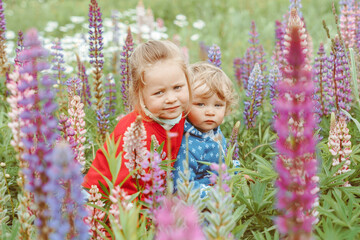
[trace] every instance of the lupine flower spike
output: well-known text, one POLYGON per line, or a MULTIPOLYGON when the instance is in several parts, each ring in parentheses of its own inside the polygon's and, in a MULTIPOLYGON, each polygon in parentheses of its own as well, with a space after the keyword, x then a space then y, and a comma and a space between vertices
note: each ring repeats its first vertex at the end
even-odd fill
POLYGON ((78 73, 77 75, 80 80, 81 78, 81 84, 82 88, 80 92, 81 92, 80 97, 81 95, 82 102, 83 102, 85 106, 91 106, 91 94, 90 87, 88 79, 88 75, 86 73, 86 69, 84 64, 81 60, 79 56, 76 54, 77 63, 78 69, 78 73))
POLYGON ((16 51, 16 55, 14 60, 15 64, 15 65, 22 66, 21 62, 18 60, 18 56, 19 54, 23 49, 24 48, 23 43, 23 32, 21 31, 19 31, 18 34, 17 47, 15 51, 16 51))
POLYGON ((148 209, 150 216, 153 216, 155 210, 160 204, 163 200, 165 195, 165 175, 166 175, 165 171, 161 169, 159 164, 162 162, 162 159, 158 153, 154 152, 155 153, 150 153, 150 161, 146 158, 141 164, 142 169, 147 169, 146 173, 140 178, 145 184, 145 188, 142 193, 145 197, 144 201, 149 205, 149 209, 148 209))
MULTIPOLYGON (((86 205, 86 209, 88 213, 88 216, 84 219, 85 223, 89 226, 89 234, 92 240, 93 239, 103 239, 98 232, 102 233, 104 236, 106 231, 102 224, 99 223, 104 219, 105 215, 105 212, 95 207, 88 205, 86 205)), ((88 199, 88 203, 95 205, 101 208, 105 206, 105 205, 101 200, 101 193, 99 193, 99 189, 96 185, 92 185, 90 190, 89 191, 90 195, 88 199)))
POLYGON ((132 111, 129 101, 129 90, 131 79, 130 71, 129 66, 129 58, 133 51, 133 40, 130 27, 128 29, 127 35, 124 46, 123 45, 123 50, 121 53, 121 58, 120 62, 121 74, 122 78, 121 79, 121 86, 122 100, 125 107, 125 111, 128 112, 132 111))
POLYGON ((96 99, 96 110, 99 111, 104 110, 104 92, 102 83, 104 58, 102 51, 103 49, 103 40, 102 33, 103 35, 102 15, 100 11, 100 7, 98 5, 97 0, 91 0, 89 7, 89 19, 90 51, 89 55, 90 57, 90 63, 93 67, 93 71, 94 79, 93 83, 94 85, 94 95, 96 99))
MULTIPOLYGON (((277 85, 282 79, 281 71, 280 70, 277 64, 275 62, 272 64, 273 68, 271 68, 268 77, 268 93, 270 100, 270 104, 273 106, 278 96, 277 89, 276 91, 277 85)), ((275 109, 273 108, 271 112, 275 113, 275 109)))
POLYGON ((78 93, 81 87, 80 83, 80 79, 76 78, 71 78, 65 83, 68 87, 68 100, 69 98, 68 109, 69 119, 71 126, 74 131, 73 137, 76 144, 75 151, 76 161, 82 165, 84 170, 85 160, 85 149, 84 144, 86 139, 85 136, 86 131, 85 126, 85 122, 84 117, 85 119, 84 105, 81 101, 81 99, 78 93))
POLYGON ((33 79, 29 82, 22 81, 20 90, 24 93, 33 89, 37 90, 34 94, 23 99, 18 103, 24 105, 25 110, 19 115, 23 121, 27 121, 27 125, 20 130, 26 135, 22 140, 25 148, 25 152, 21 157, 28 162, 28 168, 23 170, 26 177, 26 189, 34 194, 34 207, 36 210, 36 217, 35 224, 38 228, 38 239, 48 239, 51 230, 48 224, 49 217, 47 199, 49 190, 46 186, 49 180, 49 169, 52 159, 52 146, 58 135, 53 131, 56 129, 57 123, 54 117, 54 112, 58 106, 54 102, 55 94, 52 89, 53 83, 49 77, 45 76, 40 78, 39 74, 41 70, 49 69, 49 65, 41 59, 47 56, 48 52, 42 47, 35 28, 28 31, 24 40, 24 49, 19 56, 19 60, 24 64, 19 73, 29 73, 33 79))
POLYGON ((212 163, 210 166, 211 170, 218 172, 218 175, 214 174, 209 178, 214 187, 209 188, 208 193, 209 198, 206 203, 206 205, 210 212, 205 212, 205 218, 209 223, 204 229, 205 234, 206 232, 207 239, 234 239, 231 233, 232 229, 235 227, 235 223, 232 219, 232 214, 234 206, 233 204, 229 186, 228 187, 227 183, 230 179, 230 177, 226 170, 227 170, 226 166, 223 162, 221 165, 212 163))
POLYGON ((146 147, 146 131, 140 116, 138 116, 135 122, 130 125, 124 135, 124 142, 123 149, 125 153, 124 158, 128 160, 125 164, 129 171, 130 172, 136 170, 132 177, 139 179, 145 175, 145 170, 141 167, 144 161, 146 161, 148 156, 148 151, 146 147))
MULTIPOLYGON (((346 120, 344 117, 340 117, 339 121, 336 122, 334 112, 331 116, 330 133, 329 131, 328 145, 330 153, 334 156, 332 166, 336 166, 343 162, 344 162, 343 166, 335 173, 335 176, 350 171, 350 165, 351 163, 349 155, 352 153, 351 146, 351 142, 350 140, 351 136, 347 127, 346 120)), ((347 187, 352 185, 348 181, 343 184, 347 187)))
POLYGON ((187 206, 178 198, 174 197, 172 198, 166 198, 161 205, 155 212, 154 220, 156 229, 155 238, 156 240, 179 239, 191 239, 204 240, 206 239, 204 235, 198 222, 199 222, 196 210, 192 206, 187 206))
POLYGON ((6 39, 5 35, 6 31, 6 22, 4 12, 3 2, 4 1, 0 0, 0 73, 5 74, 9 72, 10 65, 8 62, 6 54, 6 39))
POLYGON ((254 68, 249 78, 248 87, 247 85, 246 95, 248 99, 244 102, 244 114, 245 124, 247 128, 251 128, 255 127, 256 119, 256 117, 259 113, 258 109, 261 105, 263 98, 263 77, 260 69, 259 64, 255 64, 254 68))
POLYGON ((275 103, 276 112, 278 113, 274 123, 274 127, 278 135, 278 139, 276 143, 278 154, 275 161, 275 167, 278 172, 279 177, 275 183, 278 189, 277 196, 277 207, 280 211, 280 215, 275 220, 279 231, 283 236, 289 239, 311 239, 312 226, 317 222, 317 212, 313 209, 318 203, 318 198, 317 194, 319 190, 317 186, 318 178, 316 175, 317 171, 317 161, 315 157, 315 153, 316 139, 314 135, 315 122, 313 108, 313 83, 311 79, 311 69, 306 59, 307 55, 307 37, 305 33, 304 25, 297 13, 295 9, 292 9, 286 30, 284 55, 287 65, 282 68, 283 80, 279 82, 278 87, 279 96, 275 103))
POLYGON ((221 68, 221 52, 220 47, 215 44, 214 44, 209 48, 208 53, 208 62, 220 68, 221 68))
POLYGON ((234 147, 234 151, 232 156, 233 162, 233 167, 238 167, 240 166, 239 147, 238 138, 241 121, 237 121, 232 130, 232 132, 227 148, 229 149, 233 147, 234 147))
POLYGON ((84 205, 85 201, 81 191, 82 191, 81 185, 83 181, 83 176, 79 174, 81 166, 78 162, 74 161, 74 156, 68 144, 63 142, 58 143, 53 152, 53 160, 49 170, 49 182, 47 186, 50 189, 48 201, 48 205, 50 210, 50 217, 49 226, 54 230, 50 235, 50 239, 58 240, 67 239, 88 239, 88 227, 83 220, 87 215, 84 205))
POLYGON ((59 104, 61 108, 66 108, 66 97, 63 95, 64 91, 64 80, 66 76, 64 73, 65 69, 64 64, 64 62, 65 64, 63 52, 62 54, 63 48, 61 47, 61 43, 60 41, 56 41, 51 48, 52 50, 51 55, 53 56, 52 63, 52 68, 50 68, 54 71, 53 75, 53 79, 56 79, 58 87, 58 98, 60 102, 60 104, 59 104))
POLYGON ((350 1, 346 1, 342 6, 340 12, 341 10, 340 17, 340 21, 339 25, 341 34, 344 41, 345 46, 347 49, 352 48, 356 46, 356 18, 358 17, 355 11, 356 11, 355 7, 353 5, 354 3, 350 1))
POLYGON ((111 113, 113 116, 115 112, 116 94, 116 89, 115 85, 114 76, 110 73, 109 73, 106 78, 107 82, 105 83, 106 89, 106 105, 105 109, 111 113))

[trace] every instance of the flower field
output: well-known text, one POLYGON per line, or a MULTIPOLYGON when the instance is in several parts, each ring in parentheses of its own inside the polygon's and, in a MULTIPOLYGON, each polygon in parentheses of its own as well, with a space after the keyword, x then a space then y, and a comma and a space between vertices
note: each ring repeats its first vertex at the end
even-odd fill
POLYGON ((122 4, 117 1, 81 0, 73 7, 74 1, 62 0, 0 1, 0 239, 171 239, 175 240, 198 239, 287 239, 291 240, 324 239, 360 239, 360 95, 360 2, 356 0, 343 0, 338 2, 278 0, 270 1, 128 1, 122 4), (130 159, 126 167, 145 183, 145 188, 130 196, 115 183, 123 159, 115 153, 119 143, 109 136, 120 119, 132 110, 129 100, 129 87, 131 80, 129 69, 129 58, 137 45, 151 39, 169 39, 179 46, 188 62, 207 61, 223 69, 234 83, 239 102, 220 127, 227 140, 225 163, 211 164, 210 168, 218 173, 210 178, 212 184, 204 198, 200 198, 200 190, 195 188, 186 162, 174 195, 169 158, 163 155, 161 143, 153 141, 151 151, 146 150, 145 129, 138 118, 124 134, 125 158, 130 159), (104 151, 113 179, 105 179, 110 189, 94 187, 85 190, 81 185, 99 147, 104 151))

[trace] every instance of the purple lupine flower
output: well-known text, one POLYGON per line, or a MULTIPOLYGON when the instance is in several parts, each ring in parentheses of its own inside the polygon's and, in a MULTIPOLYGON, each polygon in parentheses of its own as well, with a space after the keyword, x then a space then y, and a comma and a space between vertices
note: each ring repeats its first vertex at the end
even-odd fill
POLYGON ((208 56, 209 46, 208 46, 202 41, 200 41, 199 44, 199 59, 202 61, 206 61, 208 60, 208 56))
POLYGON ((131 106, 129 102, 129 90, 131 79, 131 75, 129 67, 129 59, 133 51, 133 40, 130 27, 128 29, 127 35, 124 46, 123 47, 123 51, 121 52, 121 56, 120 65, 122 78, 121 79, 121 86, 122 100, 125 107, 125 111, 128 113, 132 110, 131 106))
POLYGON ((256 116, 259 114, 258 109, 261 105, 263 97, 263 77, 260 69, 259 64, 256 63, 253 70, 250 75, 248 84, 246 92, 246 95, 248 99, 244 103, 244 116, 245 124, 247 128, 251 128, 255 127, 256 120, 256 116))
POLYGON ((109 128, 109 118, 110 114, 105 112, 104 110, 99 110, 97 111, 96 112, 97 115, 96 115, 98 131, 99 135, 101 141, 104 142, 106 137, 106 134, 109 128))
POLYGON ((84 198, 81 185, 83 181, 83 177, 80 171, 81 166, 78 162, 74 161, 74 156, 71 151, 70 147, 67 143, 59 142, 54 149, 52 156, 52 164, 47 171, 49 175, 49 180, 46 186, 49 190, 47 202, 50 210, 49 213, 49 226, 54 230, 50 235, 49 239, 61 240, 62 239, 88 239, 89 236, 87 224, 82 220, 88 215, 84 206, 85 202, 84 198))
POLYGON ((278 136, 276 143, 278 154, 275 161, 275 167, 278 172, 279 176, 276 183, 278 189, 277 196, 277 207, 280 211, 280 215, 275 220, 280 233, 290 239, 311 239, 312 226, 316 223, 316 212, 313 208, 317 205, 318 201, 317 193, 319 189, 317 186, 318 177, 316 176, 317 170, 317 161, 315 157, 315 153, 316 139, 314 135, 315 122, 313 108, 313 83, 311 77, 311 69, 306 59, 307 55, 307 50, 306 35, 303 22, 302 22, 295 9, 292 9, 286 30, 284 56, 287 64, 282 69, 283 79, 277 86, 278 93, 278 98, 275 103, 275 107, 278 114, 274 122, 274 128, 277 132, 278 136))
POLYGON ((240 121, 237 121, 232 130, 232 133, 229 140, 227 144, 227 149, 229 149, 233 147, 234 145, 234 151, 232 157, 233 162, 235 167, 238 167, 235 165, 240 165, 239 158, 239 150, 238 137, 240 126, 240 121), (235 162, 236 161, 238 162, 235 162))
POLYGON ((350 84, 351 78, 350 74, 349 65, 343 46, 342 46, 338 37, 335 37, 335 40, 333 42, 332 51, 328 60, 328 84, 331 91, 329 94, 332 97, 329 102, 330 110, 331 112, 336 111, 336 115, 345 116, 343 112, 339 109, 344 109, 349 112, 350 111, 352 98, 351 93, 351 88, 350 84))
POLYGON ((58 92, 59 95, 58 98, 59 99, 61 104, 65 102, 64 100, 66 99, 64 95, 63 96, 64 90, 64 80, 66 76, 64 73, 65 71, 64 63, 65 63, 64 59, 63 50, 60 40, 59 41, 53 42, 51 54, 53 57, 52 62, 52 66, 51 70, 54 72, 53 75, 53 79, 55 79, 56 80, 59 87, 58 92))
POLYGON ((116 88, 114 78, 112 74, 108 74, 106 80, 107 78, 107 82, 105 83, 106 89, 106 109, 113 115, 115 112, 116 94, 116 88))
POLYGON ((112 10, 111 12, 112 28, 113 37, 112 40, 115 45, 115 46, 119 46, 120 43, 119 42, 120 31, 119 24, 118 24, 120 12, 116 10, 112 10))
POLYGON ((148 211, 152 216, 155 210, 161 203, 164 199, 165 193, 165 178, 166 172, 160 168, 160 164, 162 161, 162 159, 158 153, 154 152, 155 153, 149 153, 150 158, 146 159, 141 163, 141 167, 148 170, 146 172, 141 178, 145 185, 145 189, 142 192, 144 196, 144 201, 150 205, 148 211))
POLYGON ((315 58, 314 71, 314 81, 316 85, 315 91, 318 97, 319 107, 319 116, 321 117, 324 115, 328 115, 329 113, 327 108, 326 107, 327 103, 329 99, 328 92, 330 90, 327 84, 328 83, 327 78, 328 74, 327 62, 327 58, 326 54, 324 50, 324 45, 320 42, 319 51, 317 52, 318 56, 318 57, 315 58))
POLYGON ((54 114, 57 106, 54 102, 55 94, 53 91, 53 81, 47 76, 39 77, 40 71, 49 68, 49 64, 43 60, 49 53, 42 47, 35 29, 31 29, 26 34, 24 41, 24 49, 19 55, 19 60, 23 63, 23 67, 20 69, 20 73, 29 73, 32 77, 32 82, 27 82, 23 81, 19 86, 19 90, 23 92, 31 90, 36 90, 33 95, 23 99, 19 103, 25 105, 25 110, 19 115, 22 120, 27 121, 27 125, 20 130, 27 136, 22 139, 26 152, 22 157, 28 164, 28 168, 23 169, 27 181, 26 185, 26 189, 34 194, 34 206, 36 210, 36 217, 35 224, 38 228, 38 237, 41 239, 48 239, 50 231, 48 224, 49 217, 47 201, 48 194, 50 190, 46 186, 50 178, 49 169, 52 163, 52 146, 57 137, 55 131, 57 124, 54 114))
POLYGON ((20 52, 24 49, 23 42, 23 33, 24 32, 20 31, 18 32, 17 47, 15 50, 16 52, 15 60, 14 58, 15 65, 22 66, 21 62, 18 60, 18 56, 20 52))
POLYGON ((283 48, 284 50, 283 40, 285 32, 286 26, 283 22, 277 20, 275 23, 275 49, 273 53, 272 60, 276 62, 276 63, 281 69, 284 60, 283 57, 283 48))
POLYGON ((159 208, 155 210, 154 217, 154 221, 156 229, 155 238, 157 240, 164 240, 171 239, 176 240, 191 239, 204 240, 206 239, 199 224, 199 217, 195 208, 187 205, 177 197, 169 198, 165 198, 159 208))
POLYGON ((294 7, 297 11, 298 15, 300 18, 301 19, 303 18, 301 10, 302 7, 301 0, 289 0, 290 2, 289 10, 291 11, 294 7))
POLYGON ((93 67, 94 81, 93 80, 95 94, 94 95, 96 99, 96 110, 100 112, 104 110, 104 96, 102 80, 103 72, 104 57, 102 52, 103 48, 103 40, 102 33, 103 35, 102 15, 100 11, 100 7, 98 5, 97 0, 91 0, 89 7, 89 35, 90 43, 89 41, 90 46, 89 51, 90 63, 93 67))
POLYGON ((214 44, 209 48, 208 53, 208 62, 220 68, 221 68, 221 52, 220 47, 215 44, 214 44))
POLYGON ((0 41, 4 41, 6 38, 5 34, 6 32, 6 21, 4 11, 3 2, 4 1, 0 0, 0 41))
POLYGON ((78 77, 80 80, 81 78, 81 84, 82 88, 80 92, 81 92, 80 96, 81 96, 82 101, 84 104, 85 105, 91 106, 91 94, 90 87, 88 79, 88 75, 86 73, 86 69, 84 64, 80 59, 78 55, 77 55, 78 77))
POLYGON ((235 58, 233 61, 233 65, 235 76, 236 82, 240 88, 241 89, 243 89, 243 75, 245 71, 244 70, 244 65, 245 63, 243 58, 235 58))
MULTIPOLYGON (((274 63, 272 64, 273 68, 271 68, 268 77, 268 95, 270 99, 270 103, 273 107, 278 95, 278 94, 276 90, 278 82, 282 80, 282 75, 280 70, 277 64, 274 63)), ((272 112, 274 115, 274 116, 276 115, 275 108, 272 108, 272 112)))

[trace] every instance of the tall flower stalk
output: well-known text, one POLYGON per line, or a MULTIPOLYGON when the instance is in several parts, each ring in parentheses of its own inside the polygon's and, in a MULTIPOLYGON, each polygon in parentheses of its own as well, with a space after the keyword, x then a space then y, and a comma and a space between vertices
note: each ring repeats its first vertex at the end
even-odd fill
POLYGON ((123 45, 123 50, 121 53, 120 65, 122 78, 121 79, 121 86, 122 100, 125 107, 125 111, 128 112, 132 111, 129 101, 129 90, 131 79, 131 75, 129 67, 129 59, 133 51, 133 45, 134 45, 130 27, 128 29, 127 35, 124 46, 123 45))
MULTIPOLYGON (((349 156, 352 152, 351 147, 351 142, 350 140, 351 136, 347 127, 346 120, 343 116, 336 122, 333 112, 332 115, 328 140, 328 145, 330 153, 334 156, 332 165, 335 166, 340 165, 338 164, 343 163, 342 167, 335 173, 335 176, 342 174, 351 170, 350 167, 351 162, 349 156)), ((344 186, 351 186, 348 181, 344 183, 344 186)))
POLYGON ((86 68, 84 64, 78 55, 76 55, 78 69, 78 73, 77 75, 80 80, 81 80, 81 84, 82 88, 80 92, 81 92, 80 94, 82 101, 83 102, 85 106, 91 106, 91 94, 90 87, 88 79, 88 75, 86 73, 86 68))
POLYGON ((287 64, 282 68, 283 80, 279 82, 278 87, 279 96, 275 104, 276 111, 278 114, 274 123, 274 127, 278 135, 278 139, 276 143, 278 154, 275 161, 275 167, 278 172, 279 176, 276 183, 278 189, 277 196, 277 207, 281 214, 275 219, 279 232, 289 239, 311 239, 312 226, 316 223, 314 208, 318 201, 317 193, 319 189, 317 186, 318 177, 316 176, 317 170, 317 161, 315 157, 315 153, 316 139, 314 135, 315 122, 313 108, 313 83, 311 79, 311 69, 306 58, 307 56, 307 37, 305 33, 304 25, 297 13, 295 9, 292 9, 286 30, 284 56, 287 64))
POLYGON ((105 83, 106 89, 106 107, 105 109, 111 113, 113 116, 115 112, 116 96, 116 88, 115 84, 114 77, 112 74, 108 74, 106 78, 107 82, 105 83))
POLYGON ((104 56, 102 52, 103 48, 103 40, 102 33, 103 35, 102 15, 100 11, 100 7, 98 5, 97 0, 91 0, 89 7, 89 20, 90 50, 89 48, 90 63, 93 67, 93 71, 94 79, 93 83, 94 85, 94 95, 96 99, 96 110, 99 111, 103 110, 104 106, 104 93, 102 81, 103 73, 104 56))
POLYGON ((54 230, 50 235, 50 239, 58 240, 67 239, 88 239, 88 227, 83 220, 87 215, 84 205, 85 201, 81 191, 81 183, 83 182, 83 178, 81 174, 79 174, 81 166, 78 162, 74 161, 74 155, 73 155, 69 145, 63 142, 58 143, 53 152, 53 160, 49 170, 48 169, 50 178, 47 187, 51 189, 49 193, 48 204, 50 211, 50 216, 49 226, 54 230))
POLYGON ((6 52, 6 39, 5 35, 6 31, 6 22, 4 12, 3 2, 4 1, 0 0, 0 72, 3 75, 7 74, 9 71, 10 65, 8 62, 6 52))
POLYGON ((56 139, 57 135, 54 130, 57 126, 57 122, 54 117, 54 112, 58 106, 54 102, 55 94, 52 89, 53 83, 50 78, 46 76, 40 77, 40 71, 50 68, 48 63, 43 60, 49 53, 42 47, 35 29, 31 29, 27 33, 24 40, 24 49, 19 56, 19 60, 23 63, 23 67, 20 69, 20 73, 27 73, 32 77, 32 81, 28 82, 23 81, 20 90, 24 92, 32 89, 36 90, 33 95, 25 98, 18 103, 25 105, 25 110, 20 114, 20 118, 28 123, 20 130, 26 134, 22 139, 24 145, 25 153, 21 156, 28 164, 28 168, 23 169, 26 177, 26 189, 34 194, 34 207, 36 215, 35 225, 38 227, 38 239, 48 239, 51 229, 48 225, 49 215, 49 211, 47 201, 49 189, 45 187, 49 183, 50 174, 48 170, 52 163, 52 146, 56 139))
POLYGON ((248 99, 244 102, 245 107, 244 108, 244 116, 245 124, 247 128, 251 128, 255 127, 256 119, 256 117, 259 113, 258 109, 261 105, 263 98, 263 77, 260 68, 259 64, 255 64, 254 68, 249 78, 248 87, 247 85, 246 95, 248 99))
POLYGON ((80 83, 80 79, 75 78, 71 78, 67 80, 68 92, 68 100, 69 98, 68 109, 69 119, 71 126, 74 131, 73 137, 76 144, 75 151, 76 161, 82 165, 84 170, 85 160, 85 149, 84 144, 86 139, 85 134, 86 133, 85 124, 86 124, 84 118, 85 118, 84 105, 81 101, 81 99, 78 93, 81 86, 80 83))
POLYGON ((220 68, 221 68, 221 52, 220 47, 215 44, 214 44, 209 48, 208 53, 208 62, 220 68))
POLYGON ((51 48, 52 50, 51 55, 53 56, 52 63, 52 68, 50 68, 54 71, 53 76, 53 80, 54 78, 57 82, 58 88, 58 98, 60 102, 60 107, 65 108, 66 108, 66 99, 64 95, 64 80, 66 76, 64 72, 65 72, 64 61, 63 49, 60 41, 55 41, 57 42, 53 42, 53 46, 51 48))

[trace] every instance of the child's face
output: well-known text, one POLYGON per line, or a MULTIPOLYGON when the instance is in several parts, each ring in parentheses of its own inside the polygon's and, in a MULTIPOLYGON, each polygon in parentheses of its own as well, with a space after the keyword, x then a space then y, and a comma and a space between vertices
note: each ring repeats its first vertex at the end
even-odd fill
POLYGON ((207 132, 219 126, 223 121, 225 114, 226 106, 226 102, 218 97, 217 94, 214 94, 210 97, 205 98, 203 94, 207 92, 208 88, 204 85, 194 90, 194 96, 188 119, 197 129, 203 132, 207 132))
POLYGON ((145 85, 142 90, 142 94, 145 107, 156 117, 164 119, 173 119, 177 117, 188 107, 189 99, 189 93, 187 81, 184 72, 179 64, 168 61, 161 62, 154 65, 145 71, 144 76, 145 85))

